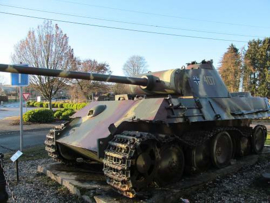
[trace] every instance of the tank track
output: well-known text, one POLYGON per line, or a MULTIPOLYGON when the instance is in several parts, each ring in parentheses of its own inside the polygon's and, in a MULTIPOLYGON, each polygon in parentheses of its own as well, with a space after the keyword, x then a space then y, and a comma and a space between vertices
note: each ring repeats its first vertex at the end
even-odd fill
POLYGON ((64 125, 57 125, 59 126, 55 126, 53 130, 52 128, 47 135, 44 143, 45 145, 45 149, 50 157, 53 158, 54 161, 61 163, 69 164, 69 162, 62 157, 58 149, 55 140, 56 142, 56 137, 60 132, 61 131, 65 128, 64 125))
POLYGON ((125 131, 123 133, 115 135, 113 139, 109 143, 107 148, 105 151, 105 156, 103 160, 104 167, 103 170, 104 174, 107 178, 107 183, 113 187, 116 191, 123 195, 127 197, 132 198, 137 194, 132 183, 131 178, 131 168, 135 161, 135 156, 136 146, 140 145, 142 141, 154 138, 151 134, 139 132, 125 131))

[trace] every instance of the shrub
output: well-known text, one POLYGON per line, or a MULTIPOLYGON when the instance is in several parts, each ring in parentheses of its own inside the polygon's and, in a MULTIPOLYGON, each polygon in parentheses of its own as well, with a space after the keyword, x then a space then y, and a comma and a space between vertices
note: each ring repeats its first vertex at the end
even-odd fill
POLYGON ((32 101, 30 104, 31 107, 34 107, 35 101, 32 101))
POLYGON ((57 108, 59 106, 55 107, 57 103, 56 102, 52 102, 52 104, 51 102, 52 108, 57 108))
POLYGON ((54 112, 54 118, 59 119, 60 119, 60 116, 62 116, 62 110, 58 110, 54 112))
POLYGON ((69 104, 70 103, 63 103, 63 108, 68 108, 69 104))
POLYGON ((27 101, 27 107, 34 107, 35 101, 27 101))
POLYGON ((48 108, 49 107, 49 103, 48 102, 44 102, 43 105, 44 108, 48 108))
POLYGON ((69 110, 64 111, 60 117, 60 119, 67 120, 68 120, 70 116, 74 114, 76 112, 72 109, 67 109, 69 110))
POLYGON ((72 109, 63 109, 55 111, 54 116, 54 118, 59 119, 68 120, 70 116, 74 114, 76 112, 72 109))
POLYGON ((58 108, 64 108, 64 105, 63 107, 64 103, 58 103, 58 108))
POLYGON ((45 123, 52 122, 54 119, 53 115, 53 111, 48 109, 34 109, 36 110, 31 110, 27 112, 23 115, 23 120, 26 122, 32 122, 45 123))
POLYGON ((36 107, 43 107, 43 102, 35 102, 34 105, 36 107))
POLYGON ((58 108, 58 106, 59 102, 52 102, 52 108, 58 108))
POLYGON ((88 104, 86 103, 81 103, 77 105, 76 109, 79 110, 83 108, 88 104))

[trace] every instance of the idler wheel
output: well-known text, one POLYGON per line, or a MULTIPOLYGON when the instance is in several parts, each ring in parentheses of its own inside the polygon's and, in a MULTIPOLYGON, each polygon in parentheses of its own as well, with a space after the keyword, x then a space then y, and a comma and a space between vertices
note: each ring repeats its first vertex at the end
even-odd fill
POLYGON ((155 179, 159 186, 163 186, 171 182, 175 182, 181 178, 184 170, 185 164, 185 160, 183 152, 180 146, 171 143, 161 147, 160 152, 160 160, 158 166, 157 174, 155 179))
POLYGON ((266 138, 266 134, 265 129, 261 126, 256 126, 253 131, 251 140, 252 148, 253 152, 257 154, 259 154, 263 151, 264 145, 266 138))
POLYGON ((135 165, 131 168, 131 179, 133 187, 136 191, 138 191, 148 186, 153 180, 155 176, 157 168, 158 158, 158 151, 156 146, 156 142, 153 140, 147 140, 136 147, 136 152, 137 156, 135 161, 135 165))
POLYGON ((219 133, 212 139, 211 146, 211 158, 214 166, 218 168, 222 168, 228 165, 229 164, 232 157, 233 151, 233 143, 230 135, 225 131, 219 133))

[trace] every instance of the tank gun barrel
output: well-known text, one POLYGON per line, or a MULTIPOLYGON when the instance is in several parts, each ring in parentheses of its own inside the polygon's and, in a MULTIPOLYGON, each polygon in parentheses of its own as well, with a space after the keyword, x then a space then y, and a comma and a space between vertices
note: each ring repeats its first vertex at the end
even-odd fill
POLYGON ((144 86, 148 86, 148 79, 146 78, 128 77, 122 76, 110 75, 94 73, 81 72, 50 69, 43 68, 29 67, 25 67, 18 65, 14 65, 0 64, 0 71, 3 72, 17 73, 26 74, 38 75, 47 76, 58 77, 76 79, 90 80, 97 81, 113 82, 117 83, 130 84, 144 86))

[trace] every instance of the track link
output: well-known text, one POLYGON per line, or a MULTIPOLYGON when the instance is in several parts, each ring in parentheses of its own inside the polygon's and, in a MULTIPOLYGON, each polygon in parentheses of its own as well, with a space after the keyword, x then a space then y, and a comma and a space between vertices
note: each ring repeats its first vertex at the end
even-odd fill
POLYGON ((66 163, 66 161, 61 155, 57 147, 56 142, 56 136, 60 134, 61 131, 65 129, 64 125, 58 125, 60 126, 55 126, 53 130, 52 128, 46 136, 46 139, 44 143, 45 145, 45 149, 48 153, 48 155, 56 161, 62 163, 66 163))
POLYGON ((150 134, 138 132, 128 131, 124 131, 123 133, 115 135, 113 139, 109 143, 107 148, 105 151, 105 156, 103 160, 104 167, 103 170, 104 173, 107 178, 107 183, 110 185, 121 194, 127 197, 132 198, 136 195, 135 189, 131 179, 131 168, 135 162, 135 156, 136 146, 140 145, 142 141, 144 141, 151 138, 150 134))

